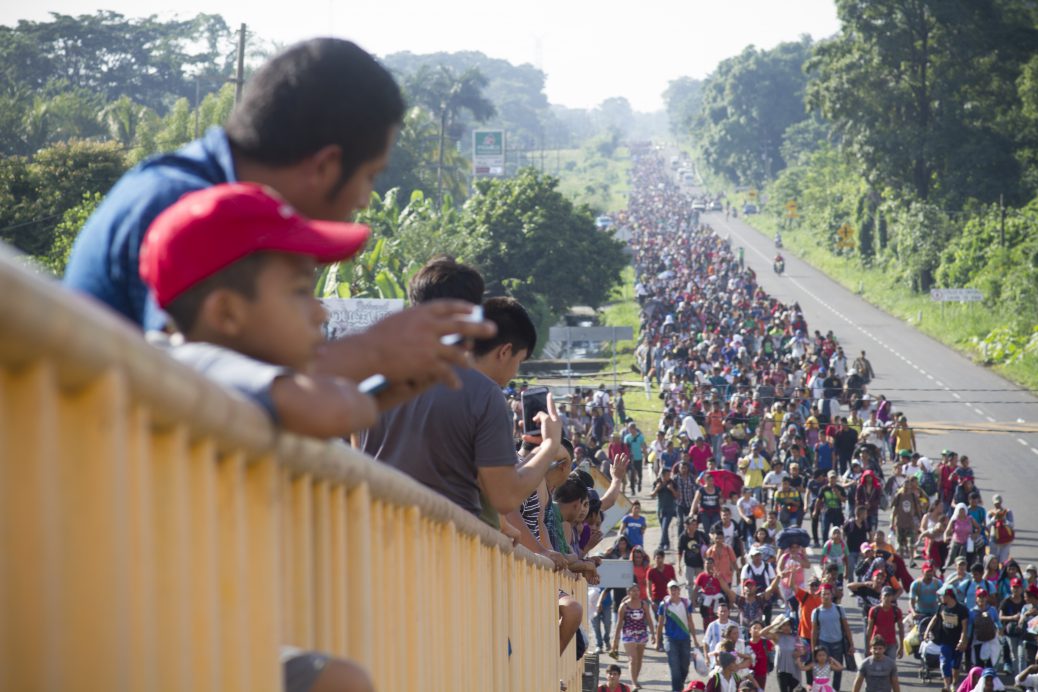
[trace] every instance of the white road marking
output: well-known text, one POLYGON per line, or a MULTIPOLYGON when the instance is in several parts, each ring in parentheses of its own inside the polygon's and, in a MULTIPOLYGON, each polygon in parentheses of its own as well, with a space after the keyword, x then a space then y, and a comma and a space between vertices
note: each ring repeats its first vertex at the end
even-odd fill
POLYGON ((961 396, 956 392, 952 392, 953 396, 958 399, 961 399, 961 396))
POLYGON ((1027 442, 1027 441, 1022 438, 1017 438, 1018 443, 1026 447, 1029 446, 1027 442))
POLYGON ((1038 448, 1032 447, 1031 446, 1030 450, 1037 455, 1038 455, 1038 448))
POLYGON ((989 416, 987 416, 986 419, 990 422, 994 423, 995 421, 995 419, 989 416))
POLYGON ((933 376, 933 375, 927 373, 926 375, 928 379, 932 380, 936 379, 933 376))

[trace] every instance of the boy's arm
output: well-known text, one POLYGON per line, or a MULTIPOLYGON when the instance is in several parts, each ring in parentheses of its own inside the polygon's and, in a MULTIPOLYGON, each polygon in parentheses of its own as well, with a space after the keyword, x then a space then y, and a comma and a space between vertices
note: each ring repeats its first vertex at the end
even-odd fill
POLYGON ((309 375, 297 372, 284 374, 274 379, 270 387, 270 396, 280 426, 289 432, 320 438, 344 437, 371 427, 377 421, 378 409, 374 398, 361 393, 354 383, 343 378, 326 375, 309 375))
POLYGON ((508 513, 519 507, 522 503, 541 483, 550 466, 554 461, 561 443, 562 425, 555 411, 550 394, 548 400, 549 413, 537 413, 537 419, 541 426, 541 434, 543 441, 534 453, 520 467, 508 466, 483 466, 478 469, 479 478, 491 503, 499 512, 508 513))

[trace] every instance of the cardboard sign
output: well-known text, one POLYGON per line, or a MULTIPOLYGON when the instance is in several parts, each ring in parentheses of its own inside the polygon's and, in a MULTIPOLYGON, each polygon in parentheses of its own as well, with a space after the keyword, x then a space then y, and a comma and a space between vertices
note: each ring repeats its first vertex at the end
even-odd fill
POLYGON ((327 339, 332 340, 351 334, 363 331, 379 320, 392 313, 403 309, 405 302, 401 299, 354 299, 327 298, 320 300, 330 314, 323 328, 327 339))

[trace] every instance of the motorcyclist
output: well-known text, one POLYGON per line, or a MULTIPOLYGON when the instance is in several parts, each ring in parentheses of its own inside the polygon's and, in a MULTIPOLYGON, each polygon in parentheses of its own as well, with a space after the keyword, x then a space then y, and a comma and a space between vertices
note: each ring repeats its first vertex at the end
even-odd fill
POLYGON ((774 238, 774 243, 776 248, 783 248, 781 233, 777 231, 774 238))
POLYGON ((780 252, 778 253, 775 258, 773 262, 773 268, 775 272, 781 274, 784 270, 784 259, 780 252))

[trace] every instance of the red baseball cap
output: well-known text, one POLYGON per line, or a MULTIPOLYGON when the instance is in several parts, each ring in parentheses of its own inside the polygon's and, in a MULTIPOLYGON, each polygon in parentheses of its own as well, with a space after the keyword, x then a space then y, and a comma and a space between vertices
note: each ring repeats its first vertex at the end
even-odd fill
POLYGON ((164 307, 192 286, 254 252, 271 251, 309 256, 324 264, 349 258, 362 248, 370 235, 369 227, 360 224, 311 220, 300 215, 269 187, 248 183, 232 183, 219 185, 186 194, 156 217, 147 231, 141 248, 139 268, 142 279, 152 289, 160 306, 164 307))
POLYGON ((1024 585, 1023 581, 1019 577, 1015 577, 1011 579, 1010 584, 1011 587, 1023 587, 1024 585))

